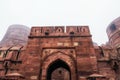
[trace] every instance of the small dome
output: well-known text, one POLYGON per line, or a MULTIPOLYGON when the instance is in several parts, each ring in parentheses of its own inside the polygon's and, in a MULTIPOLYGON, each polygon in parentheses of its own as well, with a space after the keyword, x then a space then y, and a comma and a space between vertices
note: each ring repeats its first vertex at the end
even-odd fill
POLYGON ((112 21, 107 28, 106 32, 107 32, 108 37, 110 38, 113 33, 120 28, 120 17, 118 17, 118 18, 112 21))

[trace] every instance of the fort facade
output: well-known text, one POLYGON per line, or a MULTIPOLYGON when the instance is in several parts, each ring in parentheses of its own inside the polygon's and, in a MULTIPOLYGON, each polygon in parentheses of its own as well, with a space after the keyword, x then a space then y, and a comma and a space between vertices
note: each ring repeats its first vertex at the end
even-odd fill
POLYGON ((119 41, 118 35, 120 31, 119 32, 119 27, 115 24, 112 23, 110 27, 107 28, 107 30, 108 36, 110 40, 104 45, 99 46, 94 44, 92 40, 92 36, 91 34, 88 26, 35 26, 31 28, 30 34, 28 37, 28 41, 26 46, 17 45, 8 47, 1 47, 0 50, 0 79, 3 80, 118 80, 120 79, 119 74, 120 76, 119 64, 120 58, 119 54, 120 50, 118 45, 119 41), (108 29, 115 30, 112 32, 108 29))

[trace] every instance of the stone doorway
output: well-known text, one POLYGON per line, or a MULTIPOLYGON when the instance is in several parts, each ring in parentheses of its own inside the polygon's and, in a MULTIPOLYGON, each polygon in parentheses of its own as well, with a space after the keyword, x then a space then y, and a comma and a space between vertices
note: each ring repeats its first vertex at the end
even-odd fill
POLYGON ((55 61, 50 64, 47 70, 47 80, 71 80, 71 74, 69 66, 63 61, 59 59, 55 61))

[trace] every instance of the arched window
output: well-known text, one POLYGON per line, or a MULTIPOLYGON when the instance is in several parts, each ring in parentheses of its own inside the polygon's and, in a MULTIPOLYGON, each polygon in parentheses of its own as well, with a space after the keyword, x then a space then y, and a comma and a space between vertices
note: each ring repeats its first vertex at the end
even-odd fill
POLYGON ((117 72, 119 67, 119 66, 117 62, 114 62, 113 65, 113 71, 114 69, 116 73, 117 72))
POLYGON ((115 31, 116 29, 116 28, 115 24, 111 24, 110 28, 111 32, 115 31))

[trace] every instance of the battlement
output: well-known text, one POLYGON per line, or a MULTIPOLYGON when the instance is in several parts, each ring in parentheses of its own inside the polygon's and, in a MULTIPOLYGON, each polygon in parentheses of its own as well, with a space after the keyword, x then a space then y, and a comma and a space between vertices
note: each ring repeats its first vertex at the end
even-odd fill
POLYGON ((83 35, 86 36, 90 35, 90 31, 88 26, 41 26, 43 27, 39 26, 35 26, 31 28, 30 36, 70 36, 71 35, 76 36, 80 35, 78 36, 82 35, 81 36, 83 35))

